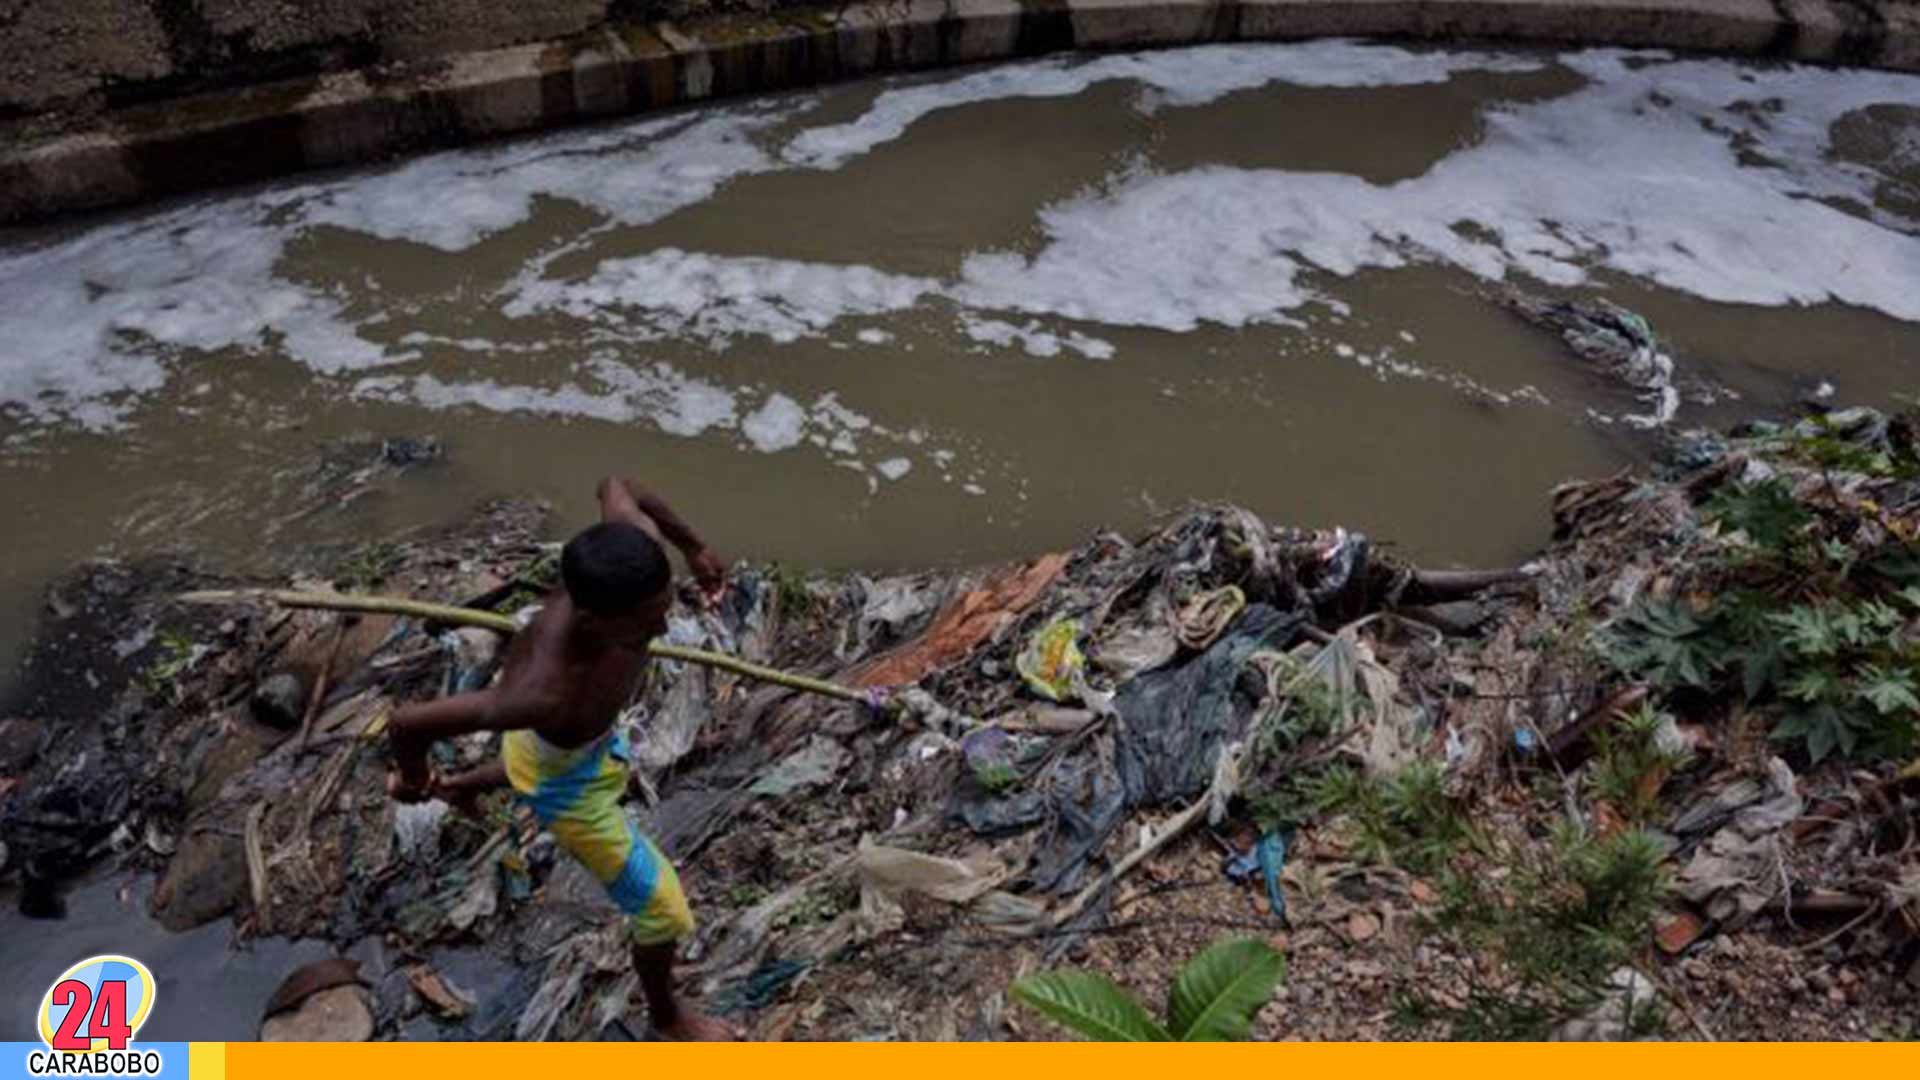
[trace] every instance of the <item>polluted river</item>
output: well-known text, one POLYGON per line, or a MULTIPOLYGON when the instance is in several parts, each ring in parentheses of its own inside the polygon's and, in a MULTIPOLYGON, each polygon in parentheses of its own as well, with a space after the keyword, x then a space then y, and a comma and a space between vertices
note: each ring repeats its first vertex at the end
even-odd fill
MULTIPOLYGON (((0 234, 0 494, 10 506, 0 642, 10 668, 33 629, 51 579, 87 557, 183 552, 230 570, 269 572, 294 545, 371 539, 448 520, 482 497, 513 492, 551 500, 560 531, 591 521, 595 479, 617 469, 651 482, 727 556, 871 570, 972 565, 1066 547, 1106 525, 1127 531, 1197 500, 1232 500, 1274 521, 1361 529, 1427 566, 1511 566, 1548 539, 1547 489, 1648 460, 1664 433, 1779 412, 1801 397, 1886 407, 1920 386, 1920 77, 1617 51, 1430 50, 1333 41, 1054 58, 730 103, 0 234), (1652 338, 1623 337, 1622 364, 1596 362, 1522 309, 1562 300, 1645 320, 1652 338), (329 454, 380 446, 430 460, 369 485, 314 483, 329 454)), ((214 957, 175 965, 189 985, 232 986, 233 1017, 202 1020, 241 1038, 272 975, 244 976, 214 957)), ((112 882, 77 897, 67 931, 76 942, 121 910, 112 882)), ((73 951, 57 934, 26 948, 36 973, 73 951)), ((9 910, 0 929, 10 951, 33 929, 9 910)))

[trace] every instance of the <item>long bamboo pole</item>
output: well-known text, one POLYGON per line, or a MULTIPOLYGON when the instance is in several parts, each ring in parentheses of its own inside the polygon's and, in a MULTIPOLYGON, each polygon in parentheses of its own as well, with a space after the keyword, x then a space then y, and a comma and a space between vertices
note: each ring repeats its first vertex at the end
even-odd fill
MULTIPOLYGON (((511 636, 521 628, 512 617, 474 609, 403 598, 343 593, 274 589, 235 589, 189 592, 178 597, 183 603, 222 604, 262 601, 288 607, 396 615, 491 630, 511 636)), ((806 692, 857 703, 870 703, 870 696, 858 690, 827 681, 770 668, 719 653, 655 641, 648 646, 653 656, 693 663, 806 692)))

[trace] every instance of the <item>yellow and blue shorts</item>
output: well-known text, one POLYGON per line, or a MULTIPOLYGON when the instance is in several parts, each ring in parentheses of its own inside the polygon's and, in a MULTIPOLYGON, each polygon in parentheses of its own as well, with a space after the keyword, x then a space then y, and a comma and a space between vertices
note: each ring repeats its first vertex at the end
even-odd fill
POLYGON ((611 732, 580 748, 557 748, 532 730, 506 732, 501 755, 512 787, 559 844, 595 875, 628 921, 631 941, 644 945, 680 940, 693 931, 694 921, 672 865, 630 821, 619 804, 628 783, 627 747, 624 736, 611 732))

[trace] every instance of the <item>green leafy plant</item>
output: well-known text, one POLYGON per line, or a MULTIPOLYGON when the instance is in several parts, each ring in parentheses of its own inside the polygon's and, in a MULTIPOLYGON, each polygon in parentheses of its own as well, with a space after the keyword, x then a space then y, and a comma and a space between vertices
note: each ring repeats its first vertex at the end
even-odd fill
POLYGON ((1608 802, 1631 823, 1645 823, 1657 810, 1659 790, 1668 772, 1684 762, 1686 755, 1661 748, 1658 732, 1672 717, 1649 704, 1643 704, 1639 709, 1622 717, 1618 724, 1599 729, 1594 735, 1595 753, 1587 773, 1587 785, 1593 797, 1608 802))
POLYGON ((1284 794, 1284 804, 1293 812, 1287 821, 1261 821, 1263 828, 1297 824, 1319 817, 1345 816, 1350 823, 1355 855, 1366 861, 1400 865, 1420 873, 1434 871, 1474 835, 1471 826, 1444 791, 1444 767, 1436 762, 1420 760, 1385 778, 1370 777, 1348 764, 1335 764, 1298 782, 1284 794))
POLYGON ((1728 658, 1727 642, 1716 632, 1714 625, 1680 601, 1642 596, 1599 636, 1600 652, 1621 672, 1646 679, 1663 687, 1706 687, 1728 658))
POLYGON ((1797 605, 1765 617, 1780 654, 1775 675, 1761 688, 1774 690, 1780 718, 1772 733, 1776 740, 1802 742, 1811 761, 1820 762, 1837 749, 1843 756, 1865 751, 1883 755, 1903 755, 1913 748, 1920 705, 1913 668, 1917 653, 1905 630, 1920 608, 1920 591, 1908 587, 1885 599, 1837 599, 1797 605))
POLYGON ((814 607, 816 598, 809 586, 807 575, 803 572, 781 564, 773 564, 769 569, 768 575, 774 585, 777 611, 782 618, 796 618, 804 615, 814 607))
POLYGON ((842 910, 850 906, 846 898, 837 895, 831 890, 824 889, 807 893, 775 917, 772 923, 776 929, 783 929, 790 926, 801 927, 823 924, 831 921, 842 910))
POLYGON ((530 587, 517 587, 504 598, 493 605, 492 610, 498 614, 514 615, 530 605, 540 603, 543 594, 530 587))
POLYGON ((1327 768, 1298 769, 1290 757, 1316 738, 1338 735, 1346 726, 1345 710, 1336 688, 1295 657, 1285 652, 1259 654, 1267 661, 1268 703, 1252 726, 1246 774, 1246 797, 1250 810, 1264 832, 1292 828, 1324 815, 1329 810, 1350 801, 1344 794, 1319 790, 1323 785, 1358 778, 1347 770, 1333 776, 1327 768))
POLYGON ((351 589, 364 589, 382 584, 405 560, 405 550, 397 543, 382 541, 364 545, 356 549, 342 561, 334 576, 335 583, 351 589))
POLYGON ((1170 992, 1164 1025, 1129 993, 1102 975, 1077 971, 1043 972, 1015 981, 1010 988, 1011 996, 1056 1022, 1098 1041, 1237 1041, 1247 1039, 1253 1017, 1270 1001, 1284 974, 1284 957, 1267 943, 1254 939, 1231 939, 1215 943, 1188 962, 1176 978, 1170 992))
POLYGON ((1255 762, 1274 760, 1314 736, 1337 734, 1344 726, 1343 704, 1335 687, 1313 673, 1295 657, 1285 653, 1273 653, 1269 684, 1275 706, 1261 716, 1255 728, 1252 747, 1255 762))
POLYGON ((559 548, 545 550, 514 577, 512 583, 514 587, 505 598, 493 605, 493 610, 499 613, 513 615, 529 605, 540 603, 547 592, 561 581, 561 561, 559 548))
POLYGON ((1909 753, 1920 738, 1920 686, 1914 674, 1920 651, 1908 629, 1920 616, 1920 586, 1888 587, 1891 577, 1875 568, 1891 565, 1885 556, 1864 561, 1843 544, 1845 556, 1828 541, 1811 547, 1818 562, 1787 575, 1763 577, 1763 586, 1732 589, 1701 612, 1673 600, 1640 599, 1597 636, 1600 652, 1616 669, 1663 690, 1736 691, 1747 701, 1774 716, 1773 738, 1800 745, 1815 764, 1834 753, 1894 756, 1909 753), (1776 594, 1792 586, 1814 593, 1796 601, 1776 594))
POLYGON ((1273 783, 1255 785, 1247 793, 1248 808, 1262 832, 1282 831, 1304 825, 1356 804, 1366 797, 1366 780, 1359 771, 1340 762, 1319 769, 1286 774, 1273 783))
POLYGON ((1795 436, 1784 449, 1787 454, 1829 471, 1848 472, 1877 478, 1906 480, 1920 477, 1920 457, 1912 437, 1915 411, 1911 403, 1897 416, 1892 418, 1884 444, 1850 438, 1836 428, 1825 415, 1809 418, 1813 432, 1795 436))
POLYGON ((1602 838, 1564 819, 1543 839, 1512 838, 1488 855, 1492 866, 1476 861, 1449 868, 1440 881, 1441 905, 1425 921, 1430 934, 1485 957, 1490 963, 1476 970, 1463 1002, 1450 1002, 1425 989, 1412 990, 1400 1003, 1401 1021, 1410 1024, 1444 1023, 1457 1039, 1537 1039, 1548 1035, 1556 1024, 1591 1009, 1602 996, 1607 978, 1645 943, 1666 885, 1661 865, 1666 851, 1652 833, 1624 829, 1602 838))
POLYGON ((1756 547, 1790 556, 1815 523, 1815 515, 1798 501, 1786 482, 1776 476, 1751 484, 1731 483, 1718 490, 1704 507, 1707 517, 1718 522, 1726 529, 1744 532, 1756 547))
POLYGON ((177 688, 179 679, 191 666, 195 658, 195 644, 191 638, 177 631, 163 630, 158 635, 158 654, 139 675, 142 687, 151 696, 172 698, 177 688))

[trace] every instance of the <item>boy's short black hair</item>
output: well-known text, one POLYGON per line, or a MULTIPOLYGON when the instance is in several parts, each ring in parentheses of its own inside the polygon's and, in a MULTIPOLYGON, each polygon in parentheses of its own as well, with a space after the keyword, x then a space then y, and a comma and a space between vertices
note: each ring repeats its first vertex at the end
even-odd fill
POLYGON ((642 528, 623 522, 601 522, 580 532, 563 547, 561 561, 562 578, 576 607, 600 615, 626 615, 667 589, 671 581, 671 564, 659 545, 642 528))

